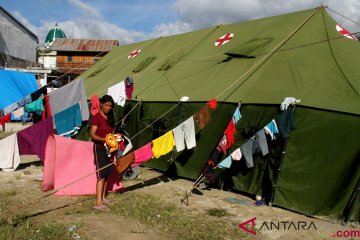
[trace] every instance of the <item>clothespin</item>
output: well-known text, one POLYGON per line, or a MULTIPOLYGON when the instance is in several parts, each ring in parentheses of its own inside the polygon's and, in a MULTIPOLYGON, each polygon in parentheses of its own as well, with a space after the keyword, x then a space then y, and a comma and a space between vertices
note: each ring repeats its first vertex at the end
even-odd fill
POLYGON ((241 99, 238 104, 238 106, 239 110, 241 107, 241 103, 242 105, 241 99))

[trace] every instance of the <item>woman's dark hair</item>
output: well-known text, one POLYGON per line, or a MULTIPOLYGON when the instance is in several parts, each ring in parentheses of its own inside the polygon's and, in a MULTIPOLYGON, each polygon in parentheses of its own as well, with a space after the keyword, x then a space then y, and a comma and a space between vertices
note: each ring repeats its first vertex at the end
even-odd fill
POLYGON ((115 125, 114 109, 115 105, 113 98, 109 95, 105 95, 101 98, 100 99, 100 103, 103 104, 107 102, 111 102, 113 107, 112 108, 107 115, 107 121, 109 125, 109 126, 114 127, 115 125))

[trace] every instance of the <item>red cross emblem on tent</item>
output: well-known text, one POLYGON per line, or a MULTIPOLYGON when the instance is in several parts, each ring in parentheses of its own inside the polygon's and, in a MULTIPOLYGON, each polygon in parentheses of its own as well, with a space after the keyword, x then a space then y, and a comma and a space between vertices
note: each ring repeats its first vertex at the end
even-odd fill
POLYGON ((353 40, 358 40, 358 39, 344 28, 341 25, 337 24, 336 26, 336 30, 341 34, 346 37, 353 40))
POLYGON ((226 34, 222 36, 218 39, 215 42, 215 46, 221 46, 225 44, 231 40, 233 38, 234 34, 233 33, 230 33, 226 34))
POLYGON ((136 57, 141 51, 141 49, 137 49, 135 50, 129 54, 128 59, 136 57))

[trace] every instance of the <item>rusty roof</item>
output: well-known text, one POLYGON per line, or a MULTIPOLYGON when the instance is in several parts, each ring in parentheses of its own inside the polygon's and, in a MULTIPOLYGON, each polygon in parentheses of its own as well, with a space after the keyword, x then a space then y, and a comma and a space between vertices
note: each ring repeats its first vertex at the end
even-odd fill
POLYGON ((70 52, 68 51, 74 52, 72 51, 81 52, 103 52, 110 51, 112 47, 120 45, 118 40, 102 40, 80 39, 55 39, 51 46, 51 49, 55 51, 65 51, 70 52))

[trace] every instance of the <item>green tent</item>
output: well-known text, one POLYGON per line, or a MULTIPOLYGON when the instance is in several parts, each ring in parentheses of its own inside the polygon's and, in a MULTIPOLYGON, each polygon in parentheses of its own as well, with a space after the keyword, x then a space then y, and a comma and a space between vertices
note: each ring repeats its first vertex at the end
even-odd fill
POLYGON ((256 156, 253 168, 247 169, 243 160, 233 164, 231 168, 222 172, 220 178, 225 186, 251 194, 264 194, 268 191, 272 204, 308 215, 341 220, 359 220, 360 137, 360 46, 358 41, 345 37, 336 29, 337 23, 321 8, 313 9, 252 21, 226 25, 222 25, 178 35, 158 38, 114 48, 100 61, 82 75, 88 97, 94 94, 105 95, 107 88, 131 76, 135 79, 133 99, 117 112, 118 117, 132 110, 127 119, 129 132, 133 137, 134 146, 139 147, 170 130, 202 108, 209 100, 216 98, 219 104, 211 113, 212 120, 203 130, 197 129, 197 147, 178 153, 174 152, 160 158, 148 161, 146 165, 165 172, 187 178, 196 179, 219 141, 237 106, 241 102, 242 119, 237 122, 234 149, 248 140, 251 132, 262 128, 280 113, 279 106, 285 97, 294 97, 301 100, 295 109, 296 125, 287 140, 269 144, 270 154, 265 156, 256 156), (178 104, 181 96, 189 96, 189 102, 178 104), (155 124, 141 131, 156 120, 155 124))

